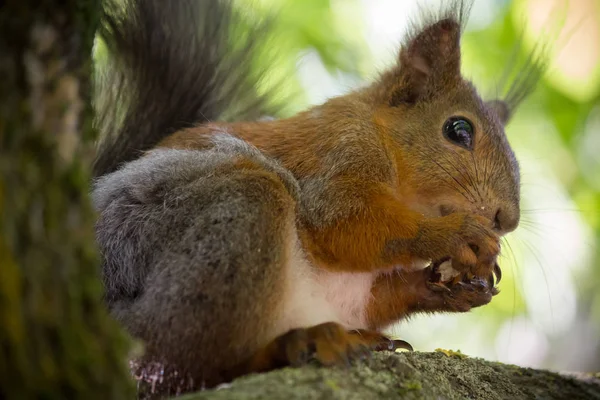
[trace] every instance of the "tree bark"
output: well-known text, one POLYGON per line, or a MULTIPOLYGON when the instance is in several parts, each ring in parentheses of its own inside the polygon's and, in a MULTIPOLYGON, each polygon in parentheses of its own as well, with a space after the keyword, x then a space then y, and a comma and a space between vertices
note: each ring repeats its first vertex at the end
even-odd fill
POLYGON ((94 215, 88 196, 90 177, 88 170, 94 135, 90 102, 91 52, 95 30, 100 16, 100 2, 92 0, 0 0, 0 398, 93 399, 131 398, 134 393, 124 356, 130 341, 109 317, 103 305, 98 260, 93 231, 94 215))
POLYGON ((547 371, 524 368, 472 358, 452 352, 418 353, 377 353, 370 359, 347 368, 322 368, 311 366, 296 369, 288 368, 264 374, 243 377, 219 389, 195 393, 179 398, 183 400, 256 400, 260 399, 287 400, 325 399, 329 400, 402 399, 442 399, 515 400, 524 399, 589 400, 600 399, 600 376, 579 377, 562 375, 547 371))

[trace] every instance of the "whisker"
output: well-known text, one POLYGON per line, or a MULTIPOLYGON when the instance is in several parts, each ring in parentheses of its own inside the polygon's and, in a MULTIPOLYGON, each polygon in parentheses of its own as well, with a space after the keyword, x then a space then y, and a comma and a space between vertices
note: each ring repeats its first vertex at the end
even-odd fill
POLYGON ((545 233, 545 229, 537 225, 532 223, 531 225, 524 225, 523 228, 525 231, 534 235, 540 239, 544 238, 543 234, 545 233))
MULTIPOLYGON (((446 179, 443 179, 443 184, 450 189, 457 191, 460 194, 468 201, 471 202, 472 200, 468 197, 467 197, 463 191, 459 190, 461 188, 458 188, 454 185, 452 184, 453 182, 446 179)), ((433 177, 437 178, 438 176, 436 174, 432 173, 427 173, 427 176, 433 177)), ((444 178, 446 178, 445 175, 444 178)))
MULTIPOLYGON (((481 201, 481 195, 477 186, 471 174, 470 175, 470 170, 469 166, 465 164, 461 157, 452 158, 445 154, 441 157, 443 157, 445 161, 449 163, 460 175, 471 187, 475 189, 481 201), (457 161, 461 164, 457 167, 454 161, 457 161)), ((474 199, 476 198, 475 194, 471 188, 470 190, 474 199)), ((454 151, 454 154, 458 154, 458 152, 454 151)))
MULTIPOLYGON (((478 164, 475 158, 473 153, 471 153, 472 164, 468 164, 462 157, 457 157, 453 160, 447 157, 447 161, 451 163, 456 170, 464 177, 475 190, 478 196, 480 201, 483 202, 483 197, 480 190, 480 182, 478 164), (473 166, 475 170, 475 176, 474 178, 471 172, 472 170, 471 166, 473 166), (453 164, 455 159, 459 164, 458 168, 453 164)), ((454 154, 459 154, 455 149, 454 154)))
POLYGON ((476 202, 473 194, 468 187, 467 187, 461 182, 452 174, 441 164, 439 162, 429 155, 425 153, 421 153, 425 155, 430 158, 429 159, 439 167, 450 177, 462 188, 471 196, 471 199, 466 199, 472 202, 476 202))
POLYGON ((481 194, 479 185, 480 181, 478 168, 478 164, 475 158, 474 153, 471 153, 472 164, 474 168, 475 172, 475 182, 474 186, 476 190, 479 195, 481 201, 483 202, 483 197, 481 194))
POLYGON ((555 330, 554 323, 554 316, 552 298, 550 291, 548 280, 545 269, 543 267, 539 253, 536 250, 527 240, 523 239, 521 240, 525 246, 531 253, 536 260, 538 267, 539 267, 545 282, 547 295, 550 308, 551 319, 552 321, 553 327, 555 330))
MULTIPOLYGON (((472 193, 468 188, 463 185, 447 170, 443 167, 432 157, 424 152, 420 152, 421 155, 428 158, 437 165, 444 171, 446 176, 452 178, 452 181, 444 180, 448 185, 448 187, 456 191, 464 197, 468 202, 474 202, 474 197, 472 193), (452 182, 458 183, 459 187, 455 186, 452 182)), ((438 178, 438 175, 433 173, 428 173, 429 176, 433 177, 438 178)))
POLYGON ((554 212, 558 211, 565 212, 575 212, 580 213, 585 211, 585 210, 574 208, 575 209, 551 208, 540 208, 538 209, 523 209, 522 208, 521 213, 531 214, 535 213, 550 212, 554 212))
MULTIPOLYGON (((516 256, 512 247, 509 240, 502 238, 502 243, 506 245, 512 257, 512 262, 510 263, 511 267, 512 281, 513 288, 512 293, 512 317, 514 318, 516 311, 516 299, 517 285, 516 287, 517 276, 515 272, 515 268, 518 264, 517 261, 516 256)), ((513 325, 511 321, 508 337, 508 343, 510 348, 511 337, 512 338, 513 325)))
MULTIPOLYGON (((471 190, 461 182, 446 168, 442 165, 429 154, 423 150, 419 154, 427 158, 445 172, 445 174, 453 180, 458 186, 457 188, 452 185, 450 187, 455 190, 464 197, 467 201, 472 202, 476 202, 475 196, 471 190), (464 192, 458 189, 459 186, 464 192)), ((393 132, 399 133, 396 129, 388 127, 385 128, 393 132)), ((458 173, 462 174, 462 172, 454 166, 458 173)), ((468 180, 464 177, 463 175, 463 179, 468 180)), ((377 126, 381 126, 379 123, 377 126)))

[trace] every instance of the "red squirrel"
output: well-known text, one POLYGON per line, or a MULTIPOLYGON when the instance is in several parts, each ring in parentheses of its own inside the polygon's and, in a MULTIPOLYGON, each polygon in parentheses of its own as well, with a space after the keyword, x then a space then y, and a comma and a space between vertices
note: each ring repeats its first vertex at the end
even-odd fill
POLYGON ((162 393, 171 393, 216 385, 242 375, 316 360, 324 365, 344 364, 378 349, 409 348, 406 342, 390 340, 382 330, 411 314, 427 312, 464 312, 492 301, 501 272, 497 262, 501 237, 519 226, 519 165, 503 131, 519 102, 533 89, 543 66, 533 57, 505 99, 482 100, 473 84, 461 75, 460 39, 472 3, 458 0, 445 2, 438 12, 422 13, 402 42, 396 64, 368 86, 333 99, 287 119, 265 121, 258 118, 269 110, 269 100, 258 93, 249 60, 263 25, 252 26, 241 45, 232 48, 228 31, 241 17, 228 1, 176 0, 166 6, 160 0, 126 0, 123 9, 108 1, 100 34, 108 48, 108 75, 98 82, 98 125, 104 134, 95 166, 94 203, 99 213, 96 232, 102 254, 106 302, 117 320, 147 347, 143 362, 158 361, 177 371, 162 393))

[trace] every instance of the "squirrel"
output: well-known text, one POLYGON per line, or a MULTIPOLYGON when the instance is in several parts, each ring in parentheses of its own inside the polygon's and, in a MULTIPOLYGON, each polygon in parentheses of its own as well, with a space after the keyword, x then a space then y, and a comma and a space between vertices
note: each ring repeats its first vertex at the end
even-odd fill
POLYGON ((269 22, 241 25, 242 14, 227 1, 175 0, 166 5, 160 0, 104 0, 105 11, 99 33, 107 49, 108 65, 96 83, 97 125, 103 135, 95 164, 92 197, 98 216, 96 234, 103 261, 102 270, 106 302, 113 316, 146 346, 143 362, 160 362, 176 371, 163 394, 214 386, 245 374, 316 361, 323 365, 342 365, 380 349, 411 348, 405 341, 389 339, 383 332, 385 328, 415 313, 464 312, 491 302, 502 274, 497 262, 501 237, 519 226, 520 168, 503 130, 518 105, 534 88, 543 68, 533 54, 504 99, 482 100, 473 84, 461 75, 461 37, 472 3, 465 0, 448 1, 436 12, 422 12, 404 38, 395 65, 371 84, 286 119, 261 120, 278 106, 255 88, 260 76, 251 62, 259 37, 269 22), (231 46, 231 26, 246 26, 247 35, 240 35, 240 45, 231 46))

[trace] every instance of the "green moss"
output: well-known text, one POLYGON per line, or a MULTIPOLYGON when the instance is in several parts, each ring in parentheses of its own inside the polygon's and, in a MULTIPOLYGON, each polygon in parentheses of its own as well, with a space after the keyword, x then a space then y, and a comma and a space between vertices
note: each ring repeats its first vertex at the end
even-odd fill
POLYGON ((347 368, 321 368, 312 366, 298 369, 286 368, 269 373, 240 378, 224 389, 200 392, 184 396, 181 400, 211 400, 230 399, 235 400, 268 399, 298 400, 303 399, 338 399, 342 400, 367 399, 479 399, 483 400, 518 399, 600 399, 600 385, 546 371, 521 368, 474 358, 450 357, 440 352, 428 353, 377 353, 370 359, 347 368))
POLYGON ((333 380, 329 379, 325 381, 325 384, 332 389, 338 391, 336 390, 340 390, 340 389, 339 385, 333 380))
POLYGON ((409 381, 407 381, 402 384, 403 389, 404 388, 410 390, 421 390, 422 388, 422 384, 418 381, 413 381, 415 382, 409 381))
POLYGON ((61 121, 70 101, 89 103, 78 115, 82 154, 91 154, 91 109, 89 102, 90 57, 93 34, 98 20, 99 2, 90 0, 59 2, 44 0, 25 0, 0 6, 0 95, 0 398, 84 399, 110 399, 131 398, 134 394, 124 355, 129 347, 129 341, 108 315, 102 302, 102 289, 98 275, 99 267, 93 229, 95 217, 88 196, 90 178, 88 168, 89 162, 74 154, 66 160, 57 151, 62 132, 56 127, 73 121, 61 121), (80 97, 76 100, 57 91, 59 81, 65 77, 76 79, 80 97), (29 40, 41 31, 46 32, 44 46, 32 46, 29 40), (33 70, 46 80, 40 83, 27 75, 33 70), (31 96, 30 90, 42 91, 41 96, 31 96), (34 116, 43 120, 34 126, 34 116), (32 108, 32 97, 38 102, 32 108))
POLYGON ((461 359, 468 358, 468 356, 460 352, 462 351, 458 350, 455 351, 451 350, 447 350, 439 348, 438 348, 434 351, 442 353, 449 357, 456 357, 461 359))

